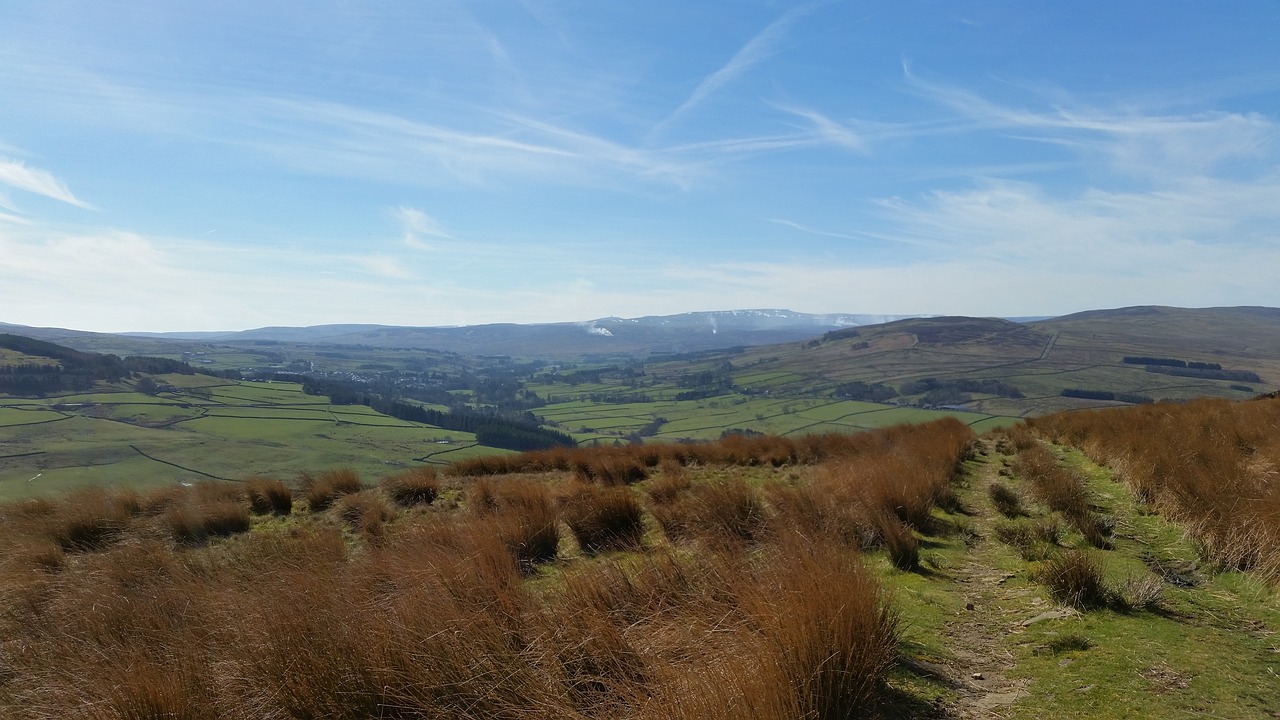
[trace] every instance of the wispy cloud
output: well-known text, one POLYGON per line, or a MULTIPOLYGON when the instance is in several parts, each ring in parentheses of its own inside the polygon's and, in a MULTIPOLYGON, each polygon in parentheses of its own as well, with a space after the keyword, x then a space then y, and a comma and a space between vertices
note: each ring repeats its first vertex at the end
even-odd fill
POLYGON ((357 267, 361 268, 367 272, 377 276, 395 279, 408 279, 414 277, 396 258, 383 254, 372 254, 368 255, 349 256, 349 260, 357 267))
POLYGON ((1274 119, 1257 114, 1216 111, 1180 115, 1148 113, 1133 107, 1110 111, 1084 102, 1063 91, 1054 89, 1055 102, 1049 109, 1039 110, 1013 107, 990 100, 970 90, 922 80, 904 62, 904 73, 909 85, 919 94, 958 113, 966 122, 951 131, 998 130, 1026 140, 1054 144, 1094 154, 1117 171, 1154 180, 1172 180, 1194 174, 1274 170, 1280 137, 1280 127, 1274 119))
POLYGON ((862 239, 857 236, 849 234, 822 230, 814 228, 788 220, 774 218, 767 221, 794 229, 801 232, 819 236, 851 240, 857 240, 862 239))
MULTIPOLYGON (((41 65, 41 82, 58 91, 45 101, 60 104, 59 112, 82 114, 95 107, 94 121, 118 130, 179 137, 202 144, 212 143, 243 149, 294 170, 349 179, 390 181, 415 185, 490 186, 529 181, 551 185, 626 188, 641 182, 687 190, 698 186, 718 164, 740 162, 766 153, 823 146, 865 151, 867 146, 858 129, 810 107, 792 106, 777 108, 796 119, 794 132, 767 132, 678 144, 634 140, 631 132, 618 128, 630 120, 624 107, 599 114, 582 107, 597 86, 628 82, 605 71, 574 78, 570 92, 539 79, 536 86, 516 90, 504 101, 429 95, 405 107, 364 107, 305 95, 285 96, 254 92, 258 88, 204 87, 198 95, 119 77, 100 77, 89 70, 61 70, 41 65)), ((772 54, 793 23, 813 6, 789 10, 746 43, 727 64, 708 77, 672 117, 677 118, 772 54)), ((494 36, 486 46, 496 59, 513 52, 494 36)), ((63 185, 44 183, 50 189, 61 187, 62 197, 79 202, 63 185)))
POLYGON ((746 42, 726 63, 713 72, 703 77, 688 97, 666 117, 654 126, 647 135, 649 139, 659 138, 685 115, 704 102, 722 88, 735 80, 755 65, 766 59, 774 53, 776 45, 784 38, 789 28, 797 19, 813 10, 814 4, 807 4, 787 11, 746 42))
POLYGON ((394 215, 401 223, 403 230, 402 238, 405 245, 420 250, 428 250, 433 249, 431 244, 422 239, 427 238, 452 239, 452 235, 445 231, 438 221, 419 209, 405 206, 400 206, 394 210, 394 215))
MULTIPOLYGON (((16 215, 10 213, 0 212, 0 222, 6 222, 24 225, 31 225, 32 221, 26 218, 16 215)), ((3 197, 0 197, 0 207, 5 207, 5 203, 3 197)))
POLYGON ((1033 314, 1138 304, 1197 306, 1229 304, 1280 304, 1273 276, 1280 260, 1280 177, 1258 182, 1239 182, 1218 178, 1200 177, 1180 180, 1178 186, 1149 191, 1088 189, 1063 195, 1026 182, 990 181, 970 189, 934 192, 919 201, 890 200, 884 204, 894 233, 935 246, 925 264, 886 270, 886 276, 913 277, 910 287, 930 295, 940 308, 975 308, 993 315, 1005 301, 982 300, 976 288, 999 287, 999 294, 1020 297, 1019 305, 1033 314))
POLYGON ((865 139, 851 128, 830 118, 823 114, 811 109, 792 106, 778 105, 778 109, 807 121, 810 134, 814 139, 823 143, 860 152, 866 151, 867 147, 865 139))
MULTIPOLYGON (((389 256, 306 252, 184 239, 160 238, 113 230, 50 231, 44 227, 0 225, 0 306, 6 309, 5 321, 33 325, 51 325, 104 331, 206 329, 240 329, 265 325, 382 320, 413 325, 424 309, 442 305, 446 294, 431 282, 402 282, 410 273, 389 256), (32 297, 45 297, 44 301, 33 303, 32 297)), ((468 297, 466 289, 448 288, 448 296, 468 297)))
POLYGON ((97 209, 76 197, 67 187, 65 183, 47 171, 27 166, 22 161, 0 159, 0 184, 47 197, 85 209, 97 209))

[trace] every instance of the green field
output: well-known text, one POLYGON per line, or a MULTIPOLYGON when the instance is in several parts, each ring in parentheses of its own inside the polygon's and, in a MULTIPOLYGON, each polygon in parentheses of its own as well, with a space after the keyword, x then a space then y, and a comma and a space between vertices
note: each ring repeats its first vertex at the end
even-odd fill
MULTIPOLYGON (((804 342, 673 355, 549 361, 332 344, 255 341, 232 346, 95 336, 82 349, 187 359, 194 367, 238 369, 247 373, 309 372, 321 383, 349 382, 351 394, 375 394, 439 410, 455 405, 505 414, 528 412, 583 444, 709 440, 731 431, 779 434, 848 433, 951 416, 980 432, 1028 417, 1066 410, 1126 403, 1064 396, 1064 390, 1105 391, 1176 402, 1206 395, 1242 400, 1280 387, 1280 330, 1244 311, 1155 309, 1024 324, 982 318, 927 318, 839 331, 804 342), (1257 374, 1257 383, 1160 374, 1125 360, 1129 356, 1184 359, 1257 374), (950 395, 930 393, 928 383, 960 383, 987 383, 984 390, 952 388, 950 395)), ((419 462, 445 463, 497 450, 476 446, 474 436, 399 420, 361 405, 335 405, 293 383, 231 380, 205 375, 163 375, 163 392, 147 396, 126 382, 100 384, 95 390, 37 400, 0 398, 0 496, 92 482, 147 484, 204 477, 239 477, 257 472, 291 477, 302 470, 348 465, 374 476, 419 462)), ((48 362, 6 350, 0 363, 48 362)))
POLYGON ((59 492, 85 485, 149 486, 214 478, 236 479, 260 473, 290 479, 302 471, 350 465, 369 480, 426 462, 440 463, 501 450, 476 445, 474 435, 388 417, 364 406, 331 405, 327 398, 305 395, 299 385, 288 383, 232 382, 187 376, 159 376, 178 390, 153 397, 122 386, 116 390, 37 399, 0 398, 0 500, 59 492), (193 394, 189 391, 202 388, 211 395, 193 394))
POLYGON ((666 420, 651 437, 654 441, 704 440, 717 438, 727 430, 746 430, 781 435, 834 432, 855 432, 897 424, 926 422, 946 416, 955 417, 979 431, 1015 422, 1015 418, 982 413, 932 410, 852 401, 836 401, 813 398, 783 398, 767 399, 734 393, 711 398, 685 401, 666 400, 643 403, 608 404, 577 401, 547 405, 534 412, 545 421, 558 424, 582 443, 598 442, 609 443, 632 435, 659 418, 666 420))

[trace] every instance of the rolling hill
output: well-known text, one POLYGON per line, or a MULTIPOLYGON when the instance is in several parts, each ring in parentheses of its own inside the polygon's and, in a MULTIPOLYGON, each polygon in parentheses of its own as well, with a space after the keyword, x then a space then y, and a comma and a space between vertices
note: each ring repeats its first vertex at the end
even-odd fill
POLYGON ((843 314, 817 315, 774 309, 755 309, 689 313, 635 318, 608 317, 590 321, 535 324, 492 324, 456 327, 412 327, 344 324, 303 327, 268 327, 236 332, 152 333, 103 334, 53 328, 32 328, 0 323, 2 331, 58 342, 77 349, 122 354, 165 354, 193 344, 254 348, 276 343, 351 346, 385 349, 431 350, 466 355, 506 355, 518 357, 573 358, 586 356, 631 357, 703 351, 728 347, 773 344, 810 338, 832 330, 899 319, 905 316, 843 314))
POLYGON ((941 403, 992 414, 1024 416, 1115 402, 1097 397, 1065 397, 1063 391, 1080 391, 1084 395, 1120 394, 1130 399, 1183 400, 1205 395, 1241 399, 1280 388, 1280 310, 1253 307, 1190 309, 1149 306, 1095 311, 1024 324, 993 318, 938 317, 910 319, 836 331, 807 341, 700 356, 697 360, 648 366, 657 378, 674 378, 721 367, 728 361, 735 386, 750 392, 793 397, 829 396, 856 383, 887 386, 912 403, 938 384, 965 385, 956 392, 969 397, 941 403), (983 392, 974 384, 983 381, 1004 385, 1001 392, 983 392))

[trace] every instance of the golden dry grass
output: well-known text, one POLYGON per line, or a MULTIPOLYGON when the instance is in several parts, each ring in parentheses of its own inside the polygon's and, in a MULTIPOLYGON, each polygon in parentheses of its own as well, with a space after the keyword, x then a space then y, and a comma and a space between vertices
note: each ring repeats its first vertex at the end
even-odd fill
POLYGON ((147 496, 105 492, 0 506, 0 716, 36 718, 504 718, 842 718, 866 715, 882 703, 885 680, 898 655, 897 616, 875 577, 863 568, 860 547, 884 542, 883 521, 910 532, 950 480, 973 436, 958 422, 875 433, 851 443, 875 468, 859 470, 840 461, 777 486, 748 482, 734 467, 788 459, 805 444, 730 442, 724 448, 684 449, 648 464, 670 488, 655 495, 621 484, 573 485, 572 471, 464 481, 458 510, 395 511, 395 483, 367 489, 354 474, 312 477, 311 488, 328 484, 331 504, 287 516, 250 518, 251 494, 242 484, 206 485, 147 496), (686 533, 669 542, 639 542, 657 508, 680 508, 686 533), (560 542, 565 525, 594 556, 566 558, 560 542), (91 527, 87 540, 68 540, 72 521, 91 527), (852 535, 840 527, 845 518, 861 523, 852 535))

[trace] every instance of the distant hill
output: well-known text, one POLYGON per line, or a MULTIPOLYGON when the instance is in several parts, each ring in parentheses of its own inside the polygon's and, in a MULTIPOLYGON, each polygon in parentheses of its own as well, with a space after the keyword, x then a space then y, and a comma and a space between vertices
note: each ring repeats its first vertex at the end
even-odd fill
POLYGON ((871 326, 842 329, 805 342, 756 347, 726 355, 710 354, 679 373, 731 360, 738 386, 779 396, 835 394, 840 397, 887 399, 896 392, 901 401, 920 402, 930 390, 938 403, 995 414, 1028 415, 1078 407, 1211 396, 1242 399, 1280 388, 1280 309, 1254 307, 1190 309, 1148 306, 1086 312, 1037 322, 1018 323, 996 318, 941 317, 908 319, 871 326))
POLYGON ((136 372, 193 374, 194 370, 184 363, 171 359, 131 356, 123 358, 113 355, 79 351, 47 341, 6 333, 0 333, 0 394, 27 396, 38 396, 72 390, 83 390, 93 387, 96 381, 115 381, 136 372))
POLYGON ((906 316, 851 314, 809 314, 777 309, 755 309, 688 313, 636 318, 605 317, 594 321, 535 324, 494 324, 454 327, 410 327, 364 324, 346 324, 303 327, 270 327, 234 332, 128 333, 113 335, 58 329, 0 325, 9 331, 85 349, 102 350, 128 346, 128 352, 163 353, 160 343, 193 342, 235 345, 269 342, 344 345, 378 348, 425 349, 469 355, 501 355, 553 358, 593 356, 646 356, 790 342, 813 337, 833 330, 896 320, 906 316))
POLYGON ((658 363, 670 358, 679 371, 731 361, 737 376, 750 376, 740 387, 781 396, 833 396, 855 399, 907 396, 906 402, 949 405, 995 414, 1029 414, 1143 399, 1183 399, 1205 395, 1239 398, 1280 390, 1280 309, 1263 307, 1185 308, 1143 306, 1089 311, 1050 319, 1019 319, 808 314, 768 309, 692 313, 636 318, 604 318, 584 323, 498 324, 445 328, 347 324, 294 328, 268 328, 217 334, 110 335, 52 328, 9 330, 86 351, 190 358, 199 364, 214 356, 225 358, 215 367, 306 368, 397 367, 429 350, 438 353, 430 362, 448 362, 446 354, 566 360, 595 359, 613 362, 623 358, 658 363), (887 386, 868 389, 856 383, 887 386))

